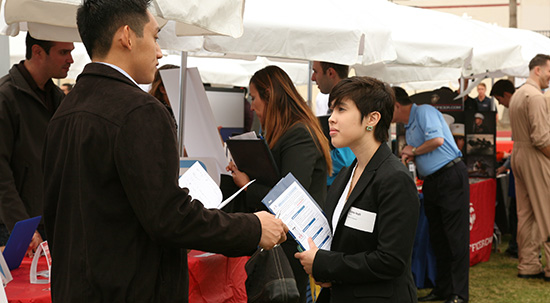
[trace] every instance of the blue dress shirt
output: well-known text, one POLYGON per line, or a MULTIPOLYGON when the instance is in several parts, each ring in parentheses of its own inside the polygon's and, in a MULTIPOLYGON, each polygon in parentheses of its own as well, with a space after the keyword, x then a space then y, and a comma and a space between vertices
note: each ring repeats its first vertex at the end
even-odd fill
POLYGON ((423 177, 428 176, 441 168, 454 159, 462 155, 455 142, 451 132, 442 115, 437 109, 430 105, 419 105, 413 104, 411 108, 409 119, 409 123, 405 125, 406 133, 406 138, 407 144, 417 148, 426 141, 440 137, 444 139, 444 143, 436 149, 428 153, 416 156, 415 161, 418 171, 423 177))

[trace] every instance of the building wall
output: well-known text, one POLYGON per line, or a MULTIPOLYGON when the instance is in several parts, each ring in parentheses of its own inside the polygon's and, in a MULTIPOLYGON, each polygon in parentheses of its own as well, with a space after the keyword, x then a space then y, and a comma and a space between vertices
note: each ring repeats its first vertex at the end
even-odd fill
MULTIPOLYGON (((460 16, 466 15, 478 20, 490 23, 494 23, 500 26, 509 27, 509 0, 392 0, 397 4, 432 9, 460 16)), ((548 0, 517 0, 518 5, 517 10, 517 16, 518 28, 540 31, 550 31, 550 1, 548 0)))

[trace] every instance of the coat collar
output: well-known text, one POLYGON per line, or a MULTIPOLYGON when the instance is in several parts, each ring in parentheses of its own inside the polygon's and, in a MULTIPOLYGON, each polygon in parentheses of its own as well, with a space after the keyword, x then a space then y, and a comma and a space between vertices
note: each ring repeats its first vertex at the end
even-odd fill
MULTIPOLYGON (((9 72, 9 75, 14 86, 19 90, 25 93, 30 96, 44 108, 47 109, 46 105, 44 103, 31 86, 25 77, 21 72, 18 65, 13 65, 9 72)), ((48 94, 52 94, 52 96, 58 95, 58 98, 54 97, 52 100, 54 108, 58 108, 60 101, 64 96, 63 92, 55 85, 51 79, 50 79, 46 85, 52 85, 48 88, 52 90, 47 92, 48 94)), ((23 60, 18 64, 23 64, 24 60, 23 60)), ((36 87, 34 80, 31 79, 36 87)))
POLYGON ((530 78, 529 77, 526 81, 526 84, 530 85, 534 87, 539 91, 542 91, 538 83, 533 80, 530 78))
POLYGON ((83 70, 81 74, 76 78, 78 82, 82 77, 91 76, 107 77, 133 86, 138 87, 133 81, 123 74, 112 67, 108 65, 95 62, 93 62, 86 65, 83 70))
MULTIPOLYGON (((345 204, 337 224, 339 225, 344 223, 344 218, 353 204, 358 199, 369 184, 380 166, 386 159, 392 155, 392 153, 390 149, 386 143, 382 143, 369 162, 354 188, 345 204)), ((342 188, 338 187, 338 192, 342 193, 344 188, 351 177, 352 168, 356 165, 357 161, 356 159, 346 172, 347 178, 344 179, 344 183, 342 188)), ((330 216, 329 220, 331 220, 334 212, 334 208, 332 208, 329 216, 330 216)), ((339 186, 342 186, 342 183, 339 183, 339 186)))

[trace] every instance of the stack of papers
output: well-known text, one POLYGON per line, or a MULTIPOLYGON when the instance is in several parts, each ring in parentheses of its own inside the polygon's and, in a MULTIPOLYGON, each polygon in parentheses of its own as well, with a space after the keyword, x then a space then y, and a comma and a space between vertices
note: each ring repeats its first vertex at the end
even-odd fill
POLYGON ((245 185, 230 197, 223 201, 222 202, 223 195, 219 187, 204 169, 197 160, 179 179, 179 186, 182 188, 188 188, 192 198, 201 202, 205 208, 216 209, 221 209, 231 201, 243 190, 249 185, 255 181, 254 179, 245 185))

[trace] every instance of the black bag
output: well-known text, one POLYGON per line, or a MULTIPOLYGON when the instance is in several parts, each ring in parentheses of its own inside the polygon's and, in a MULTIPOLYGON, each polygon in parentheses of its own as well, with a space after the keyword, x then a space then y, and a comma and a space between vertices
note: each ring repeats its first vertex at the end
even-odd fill
POLYGON ((248 276, 245 284, 248 298, 248 302, 259 303, 267 302, 286 303, 294 303, 299 301, 300 296, 293 273, 288 260, 281 246, 278 246, 270 250, 264 250, 258 249, 251 257, 244 267, 248 276))

